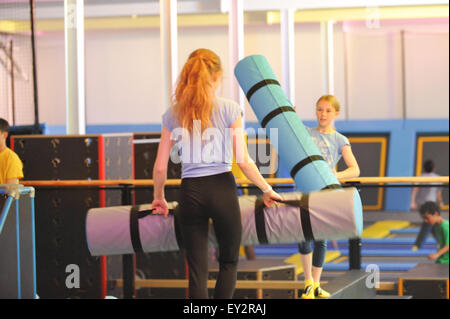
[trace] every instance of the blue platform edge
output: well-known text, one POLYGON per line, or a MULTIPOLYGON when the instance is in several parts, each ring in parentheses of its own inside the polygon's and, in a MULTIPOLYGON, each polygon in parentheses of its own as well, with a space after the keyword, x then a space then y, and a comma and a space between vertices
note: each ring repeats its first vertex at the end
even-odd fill
POLYGON ((418 234, 420 232, 420 228, 419 227, 415 227, 413 228, 395 229, 393 229, 389 232, 392 234, 418 234))
MULTIPOLYGON (((416 250, 404 249, 367 249, 363 248, 361 251, 361 256, 364 257, 425 257, 431 254, 436 252, 436 249, 420 249, 416 250)), ((349 249, 340 249, 341 256, 349 256, 349 249)))
POLYGON ((354 211, 355 224, 358 237, 362 237, 363 227, 363 207, 361 199, 358 191, 355 188, 354 193, 353 201, 354 207, 353 211, 354 211))
MULTIPOLYGON (((380 271, 407 271, 417 266, 417 263, 361 263, 361 269, 364 270, 369 268, 373 269, 373 265, 377 265, 380 271)), ((323 270, 328 271, 349 271, 349 262, 345 263, 328 263, 324 264, 323 270)))

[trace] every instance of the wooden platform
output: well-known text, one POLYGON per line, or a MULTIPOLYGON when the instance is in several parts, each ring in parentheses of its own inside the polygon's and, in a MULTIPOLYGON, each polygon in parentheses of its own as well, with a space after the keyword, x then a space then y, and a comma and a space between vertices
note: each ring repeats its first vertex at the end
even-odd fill
POLYGON ((370 299, 375 298, 376 294, 376 287, 370 288, 366 283, 369 273, 361 270, 352 270, 330 281, 326 284, 322 287, 331 294, 330 299, 370 299))
POLYGON ((399 296, 410 295, 418 299, 449 299, 449 264, 440 264, 420 263, 409 271, 400 277, 399 277, 398 282, 399 296))
MULTIPOLYGON (((238 279, 236 285, 236 289, 234 298, 247 299, 292 299, 297 298, 304 288, 304 282, 297 280, 295 273, 295 265, 285 263, 281 260, 265 259, 258 259, 256 260, 243 260, 239 262, 238 273, 238 279)), ((322 282, 322 286, 331 293, 331 299, 372 299, 376 297, 376 287, 369 288, 366 282, 370 274, 361 270, 353 270, 344 273, 329 280, 322 282)), ((136 280, 135 284, 137 288, 188 288, 188 280, 158 279, 147 279, 145 280, 136 280)), ((218 268, 218 264, 210 264, 210 280, 208 280, 208 288, 213 289, 215 285, 218 268)), ((117 280, 117 286, 122 287, 122 280, 117 280)))
MULTIPOLYGON (((282 260, 266 259, 257 259, 255 260, 239 260, 237 278, 238 282, 237 287, 241 287, 245 285, 245 281, 253 281, 255 285, 251 288, 243 289, 235 289, 234 298, 239 299, 293 299, 297 298, 297 293, 299 284, 296 280, 296 265, 284 263, 282 260), (281 287, 289 282, 293 285, 289 288, 277 289, 276 286, 281 287), (265 286, 260 286, 265 284, 265 286)), ((209 269, 209 279, 213 280, 217 279, 219 268, 219 263, 211 263, 209 269)))

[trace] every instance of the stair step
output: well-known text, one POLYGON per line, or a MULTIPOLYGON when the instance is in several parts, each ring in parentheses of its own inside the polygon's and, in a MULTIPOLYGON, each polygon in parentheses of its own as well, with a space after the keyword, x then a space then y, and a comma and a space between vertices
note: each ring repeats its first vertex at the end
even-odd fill
POLYGON ((324 289, 331 294, 330 299, 373 299, 376 295, 376 287, 371 288, 367 287, 366 280, 370 273, 360 270, 351 270, 343 275, 331 280, 325 285, 324 284, 324 289))
POLYGON ((412 299, 412 296, 406 296, 390 295, 376 295, 374 299, 412 299))

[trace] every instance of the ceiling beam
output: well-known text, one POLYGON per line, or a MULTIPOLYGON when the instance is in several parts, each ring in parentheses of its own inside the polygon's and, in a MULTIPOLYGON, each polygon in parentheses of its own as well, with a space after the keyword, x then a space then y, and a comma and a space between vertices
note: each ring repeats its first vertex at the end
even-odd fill
MULTIPOLYGON (((294 19, 295 23, 305 23, 327 21, 363 21, 370 17, 370 9, 366 8, 347 8, 345 9, 296 10, 294 14, 294 19)), ((381 20, 424 19, 437 18, 449 18, 449 5, 428 5, 430 6, 388 7, 377 8, 377 18, 381 20)), ((85 30, 107 29, 160 28, 159 13, 156 17, 152 15, 148 16, 136 15, 118 17, 88 18, 85 19, 85 30)), ((180 11, 177 18, 179 27, 212 26, 228 26, 228 13, 199 14, 181 14, 180 11)), ((244 13, 244 25, 279 24, 281 20, 280 11, 269 11, 267 12, 250 12, 244 13)), ((44 19, 36 20, 36 31, 49 31, 64 30, 64 24, 63 17, 60 19, 44 19)), ((29 24, 20 21, 4 20, 0 20, 0 32, 13 33, 29 31, 29 24)))
POLYGON ((250 0, 245 0, 244 11, 279 11, 283 9, 309 10, 326 9, 360 8, 375 7, 405 6, 426 5, 444 5, 449 3, 445 0, 428 0, 430 1, 422 0, 348 0, 344 1, 328 0, 294 0, 272 1, 250 0))
MULTIPOLYGON (((423 19, 428 18, 449 18, 449 6, 448 5, 437 5, 415 6, 380 7, 376 8, 377 12, 377 17, 381 20, 423 19)), ((295 22, 298 23, 312 22, 331 21, 346 21, 365 20, 369 18, 373 8, 364 7, 364 8, 320 9, 322 10, 297 10, 295 13, 295 22)), ((269 11, 267 14, 267 24, 276 24, 280 23, 280 11, 269 11)))

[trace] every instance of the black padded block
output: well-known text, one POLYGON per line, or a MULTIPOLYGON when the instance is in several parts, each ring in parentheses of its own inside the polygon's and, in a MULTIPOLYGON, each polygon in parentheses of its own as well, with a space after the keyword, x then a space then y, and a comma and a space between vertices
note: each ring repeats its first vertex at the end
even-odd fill
MULTIPOLYGON (((101 190, 97 188, 75 187, 36 187, 36 249, 37 271, 37 290, 40 298, 102 298, 102 286, 101 257, 91 257, 87 246, 85 221, 88 209, 105 205, 112 206, 121 204, 121 190, 101 190), (79 266, 80 273, 80 288, 69 288, 66 281, 70 273, 66 268, 71 265, 79 266)), ((104 135, 54 135, 37 135, 15 136, 13 140, 15 151, 24 163, 24 180, 66 180, 129 179, 133 178, 132 151, 132 134, 106 134, 104 135)))

